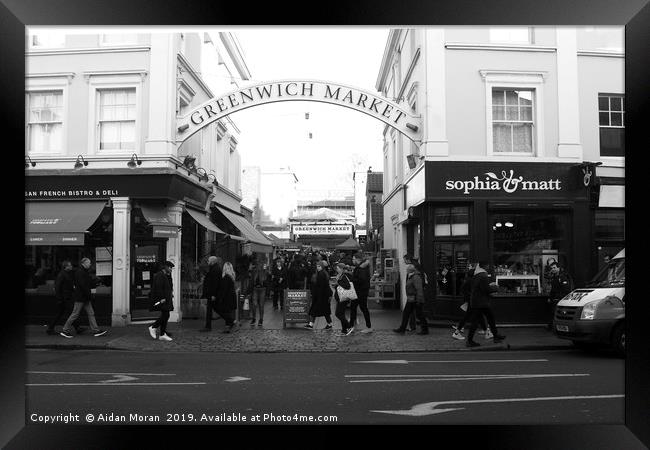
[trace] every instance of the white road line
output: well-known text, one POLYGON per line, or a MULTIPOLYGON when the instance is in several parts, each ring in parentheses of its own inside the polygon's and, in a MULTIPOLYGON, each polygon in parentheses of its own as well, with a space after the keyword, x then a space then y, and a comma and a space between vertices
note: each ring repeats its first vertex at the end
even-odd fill
POLYGON ((465 408, 434 409, 440 405, 452 405, 467 404, 490 403, 525 402, 540 401, 550 401, 573 400, 596 399, 624 398, 624 394, 613 394, 611 395, 575 396, 546 397, 528 398, 491 399, 455 401, 433 402, 419 404, 415 405, 409 410, 371 410, 371 412, 400 415, 413 416, 423 416, 448 412, 465 408))
POLYGON ((40 374, 59 374, 82 375, 114 375, 137 376, 174 376, 177 374, 159 373, 134 373, 112 372, 67 372, 45 371, 28 371, 25 373, 40 374))
POLYGON ((208 384, 205 382, 180 382, 176 383, 172 382, 168 383, 163 382, 157 383, 144 382, 142 383, 111 383, 101 382, 99 383, 33 383, 29 383, 24 385, 27 386, 35 387, 40 386, 151 386, 174 385, 203 385, 208 384))
POLYGON ((227 382, 235 382, 251 380, 251 378, 244 377, 238 376, 234 376, 224 380, 227 382))
POLYGON ((524 376, 532 376, 530 375, 539 376, 587 376, 590 374, 355 374, 353 375, 343 375, 347 378, 361 378, 384 377, 405 377, 403 378, 414 377, 501 377, 524 376))
POLYGON ((359 361, 350 361, 353 363, 365 363, 388 364, 399 364, 422 363, 488 363, 511 362, 517 363, 524 362, 548 362, 548 359, 511 359, 489 360, 477 359, 479 360, 381 360, 359 361))
POLYGON ((413 375, 408 378, 378 379, 354 380, 348 381, 351 383, 367 383, 390 382, 403 382, 426 381, 457 381, 480 380, 494 380, 517 379, 545 378, 564 377, 576 377, 589 376, 589 374, 537 374, 533 375, 482 375, 470 376, 464 375, 456 376, 452 375, 436 376, 430 376, 427 378, 417 378, 419 375, 413 375))

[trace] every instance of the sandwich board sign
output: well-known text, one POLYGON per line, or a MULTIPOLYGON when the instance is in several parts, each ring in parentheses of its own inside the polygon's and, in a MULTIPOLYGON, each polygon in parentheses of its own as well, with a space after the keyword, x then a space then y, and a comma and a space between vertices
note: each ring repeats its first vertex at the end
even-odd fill
POLYGON ((302 290, 286 289, 285 293, 283 313, 283 328, 286 328, 287 323, 308 323, 310 319, 309 315, 309 311, 311 300, 309 290, 302 290))

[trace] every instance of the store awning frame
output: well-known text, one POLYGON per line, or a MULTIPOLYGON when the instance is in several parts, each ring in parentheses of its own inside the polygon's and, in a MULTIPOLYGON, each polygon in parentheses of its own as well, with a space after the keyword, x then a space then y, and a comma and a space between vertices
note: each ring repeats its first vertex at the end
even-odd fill
POLYGON ((39 246, 52 245, 79 246, 85 245, 85 236, 89 227, 97 220, 106 205, 106 201, 42 201, 40 202, 25 202, 25 211, 26 224, 25 231, 25 245, 39 246))
POLYGON ((272 252, 272 241, 257 230, 242 216, 217 206, 218 211, 224 215, 228 221, 230 221, 236 228, 240 230, 244 237, 244 241, 257 245, 251 246, 252 251, 256 251, 261 253, 272 252))
POLYGON ((139 207, 143 216, 150 226, 152 226, 153 233, 153 237, 172 238, 176 238, 181 227, 181 226, 175 223, 169 216, 165 207, 145 204, 140 204, 139 207))

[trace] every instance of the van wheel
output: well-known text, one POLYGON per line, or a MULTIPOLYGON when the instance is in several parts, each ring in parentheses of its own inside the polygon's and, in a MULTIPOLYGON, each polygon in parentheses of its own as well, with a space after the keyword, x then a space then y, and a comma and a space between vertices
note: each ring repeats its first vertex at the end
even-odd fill
POLYGON ((620 356, 625 357, 625 323, 621 323, 616 326, 612 333, 611 346, 614 351, 620 356))

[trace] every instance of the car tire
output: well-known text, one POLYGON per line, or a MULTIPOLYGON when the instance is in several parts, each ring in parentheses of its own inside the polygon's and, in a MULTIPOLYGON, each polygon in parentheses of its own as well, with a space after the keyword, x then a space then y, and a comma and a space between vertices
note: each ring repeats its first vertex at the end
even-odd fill
POLYGON ((625 339, 626 335, 625 328, 625 323, 621 323, 616 326, 612 332, 611 345, 612 348, 619 356, 624 357, 625 355, 625 339))

